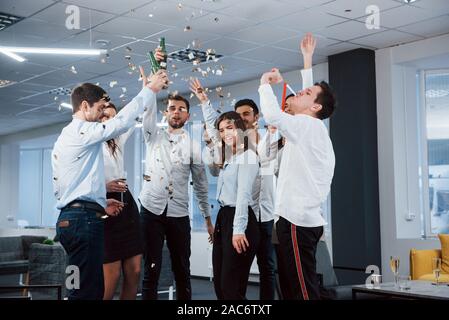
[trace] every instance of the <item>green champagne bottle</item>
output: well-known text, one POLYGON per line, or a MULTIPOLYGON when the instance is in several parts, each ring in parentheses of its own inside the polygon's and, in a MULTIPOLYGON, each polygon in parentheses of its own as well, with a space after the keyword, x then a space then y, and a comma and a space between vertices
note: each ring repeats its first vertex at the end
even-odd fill
POLYGON ((151 66, 152 72, 154 74, 156 74, 159 69, 161 68, 155 57, 153 52, 151 50, 149 53, 149 58, 151 66))
POLYGON ((165 42, 165 37, 161 37, 160 39, 159 46, 164 56, 163 60, 160 63, 160 68, 166 70, 167 68, 167 54, 165 42))

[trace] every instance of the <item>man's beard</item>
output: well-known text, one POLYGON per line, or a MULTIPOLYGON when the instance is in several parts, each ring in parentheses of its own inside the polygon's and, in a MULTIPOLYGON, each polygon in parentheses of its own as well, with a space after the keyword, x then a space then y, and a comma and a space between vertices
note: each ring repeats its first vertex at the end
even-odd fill
POLYGON ((169 123, 170 127, 174 129, 178 129, 183 127, 185 123, 185 121, 177 120, 170 120, 169 123))

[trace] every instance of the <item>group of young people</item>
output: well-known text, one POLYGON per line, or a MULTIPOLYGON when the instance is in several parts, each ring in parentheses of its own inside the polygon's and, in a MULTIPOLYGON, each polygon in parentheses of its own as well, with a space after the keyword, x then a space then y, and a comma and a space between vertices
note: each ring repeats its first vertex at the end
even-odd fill
MULTIPOLYGON (((284 81, 278 69, 273 69, 263 74, 258 88, 261 112, 269 128, 262 138, 257 128, 260 115, 258 104, 250 99, 239 100, 234 106, 234 111, 220 113, 215 110, 198 78, 190 81, 190 89, 200 102, 205 124, 206 149, 201 151, 201 141, 195 141, 184 127, 190 116, 190 101, 180 95, 169 95, 165 115, 169 128, 157 127, 157 95, 168 83, 168 74, 163 69, 147 77, 140 67, 144 87, 135 98, 118 112, 101 86, 85 83, 72 90, 73 120, 62 131, 52 151, 53 181, 58 210, 57 235, 68 254, 70 264, 79 267, 80 287, 69 290, 68 299, 113 299, 121 273, 123 275, 120 299, 135 299, 142 271, 142 299, 157 299, 158 280, 161 270, 163 246, 166 240, 176 284, 176 298, 182 300, 191 300, 190 267, 191 244, 188 188, 191 183, 213 247, 212 260, 215 293, 218 299, 231 300, 245 299, 251 265, 256 256, 260 275, 260 300, 275 299, 275 272, 277 268, 282 299, 320 299, 315 256, 316 249, 326 223, 321 214, 321 205, 329 194, 335 163, 333 148, 324 120, 332 115, 336 103, 334 95, 326 82, 313 83, 312 56, 317 43, 310 33, 299 43, 304 62, 303 89, 285 99, 283 112, 271 87, 284 81), (124 150, 126 141, 135 129, 135 120, 143 114, 143 134, 146 146, 145 168, 142 187, 137 204, 127 187, 124 166, 124 150), (211 221, 206 170, 218 177, 216 199, 220 206, 216 221, 211 221)), ((164 59, 163 51, 156 49, 155 55, 158 60, 164 59)))

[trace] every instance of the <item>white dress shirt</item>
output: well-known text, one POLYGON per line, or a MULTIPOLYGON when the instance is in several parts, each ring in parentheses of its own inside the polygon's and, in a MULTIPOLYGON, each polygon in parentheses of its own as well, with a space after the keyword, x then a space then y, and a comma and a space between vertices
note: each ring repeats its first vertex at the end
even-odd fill
POLYGON ((124 169, 124 151, 126 142, 130 136, 134 133, 135 127, 136 126, 132 126, 128 131, 118 137, 114 139, 117 146, 114 156, 106 141, 103 145, 104 166, 105 174, 105 179, 106 183, 114 180, 121 179, 127 179, 124 169))
POLYGON ((263 115, 268 123, 278 128, 282 136, 286 137, 287 142, 284 146, 276 193, 275 208, 275 215, 283 217, 294 225, 306 227, 316 227, 326 225, 326 221, 322 217, 320 206, 327 198, 333 176, 335 164, 335 158, 332 144, 327 129, 321 120, 307 115, 291 115, 281 112, 276 98, 270 85, 266 84, 259 87, 260 103, 263 115))
MULTIPOLYGON (((266 133, 259 143, 257 147, 258 154, 261 167, 260 174, 260 190, 259 203, 260 217, 262 222, 266 222, 274 219, 276 186, 277 180, 276 175, 279 169, 281 150, 279 150, 277 142, 280 137, 279 136, 278 132, 272 133, 267 129, 266 133)), ((304 89, 313 86, 313 72, 311 68, 301 70, 302 82, 302 89, 304 89)))
POLYGON ((145 107, 156 101, 156 94, 150 89, 146 87, 113 118, 103 123, 86 121, 75 118, 63 129, 54 146, 52 153, 53 183, 54 193, 57 198, 57 208, 61 209, 74 200, 83 200, 97 203, 106 208, 106 192, 103 153, 103 142, 116 137, 124 133, 131 127, 135 125, 135 119, 143 112, 145 107))
POLYGON ((145 170, 143 185, 139 198, 142 206, 152 213, 158 215, 162 214, 167 206, 167 217, 183 217, 189 215, 189 197, 188 188, 190 173, 192 176, 193 187, 201 214, 205 217, 210 216, 210 208, 208 202, 208 183, 204 164, 201 159, 201 147, 196 141, 192 140, 185 130, 178 130, 176 134, 170 134, 167 129, 157 128, 157 107, 150 108, 144 113, 143 122, 143 131, 147 149, 146 151, 145 170))

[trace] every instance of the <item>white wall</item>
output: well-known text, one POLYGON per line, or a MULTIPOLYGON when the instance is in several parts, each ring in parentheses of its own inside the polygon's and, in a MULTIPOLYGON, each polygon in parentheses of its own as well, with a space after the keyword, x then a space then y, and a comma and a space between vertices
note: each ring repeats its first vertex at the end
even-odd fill
POLYGON ((382 262, 382 273, 386 282, 393 279, 389 266, 389 259, 391 255, 400 256, 400 273, 409 274, 409 252, 411 248, 423 249, 440 248, 439 240, 435 239, 421 239, 420 200, 417 173, 419 168, 418 135, 417 126, 418 120, 416 90, 416 73, 420 68, 419 60, 440 56, 449 53, 449 35, 442 36, 376 51, 376 71, 377 105, 379 180, 380 213, 382 262), (415 218, 409 222, 406 218, 408 213, 415 213, 415 218))

